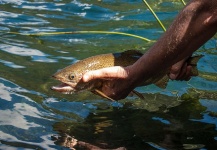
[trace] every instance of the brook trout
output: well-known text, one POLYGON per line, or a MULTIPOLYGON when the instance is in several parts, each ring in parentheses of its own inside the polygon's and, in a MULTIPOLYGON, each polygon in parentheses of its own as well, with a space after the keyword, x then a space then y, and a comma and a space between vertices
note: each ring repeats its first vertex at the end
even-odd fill
MULTIPOLYGON (((52 77, 62 82, 60 85, 51 87, 52 90, 60 92, 64 94, 71 94, 77 92, 88 90, 94 93, 110 100, 114 100, 113 99, 105 95, 100 89, 101 88, 103 83, 103 79, 100 79, 84 83, 81 79, 84 73, 93 70, 95 70, 107 67, 116 66, 120 66, 125 67, 131 65, 137 61, 137 60, 144 54, 139 51, 135 50, 128 50, 123 52, 117 53, 111 53, 98 55, 87 58, 79 61, 71 65, 70 65, 55 73, 52 77)), ((167 71, 160 73, 146 81, 140 85, 138 86, 143 86, 151 84, 154 84, 161 88, 166 88, 169 78, 167 74, 168 70, 167 71)), ((197 64, 198 60, 203 56, 197 56, 193 57, 190 57, 187 62, 191 65, 193 66, 192 73, 195 77, 196 76, 198 75, 197 64)), ((132 92, 134 93, 141 98, 145 98, 141 94, 133 90, 132 92)))

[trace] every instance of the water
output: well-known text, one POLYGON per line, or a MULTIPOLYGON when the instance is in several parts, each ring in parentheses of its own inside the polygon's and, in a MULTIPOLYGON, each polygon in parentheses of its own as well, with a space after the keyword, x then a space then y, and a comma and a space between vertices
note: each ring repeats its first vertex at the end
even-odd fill
MULTIPOLYGON (((50 90, 50 86, 58 84, 51 77, 57 70, 89 56, 105 53, 123 51, 127 49, 139 49, 145 52, 153 43, 136 38, 120 35, 98 34, 75 34, 43 36, 28 36, 23 34, 43 32, 82 31, 115 31, 135 34, 153 40, 158 40, 163 31, 142 1, 130 1, 126 0, 112 1, 57 0, 53 1, 45 0, 36 1, 14 0, 0 0, 0 94, 0 149, 67 149, 61 140, 67 137, 73 137, 78 140, 103 148, 113 148, 124 147, 128 149, 193 149, 217 149, 217 82, 216 75, 217 69, 216 36, 203 46, 195 53, 205 55, 198 64, 200 76, 194 78, 189 82, 171 81, 165 90, 160 89, 153 85, 136 89, 146 97, 145 101, 134 97, 129 97, 119 102, 110 102, 88 92, 70 95, 63 95, 50 90), (22 34, 13 33, 18 32, 22 34)), ((158 1, 148 1, 167 28, 178 12, 183 6, 181 2, 170 0, 158 1)))

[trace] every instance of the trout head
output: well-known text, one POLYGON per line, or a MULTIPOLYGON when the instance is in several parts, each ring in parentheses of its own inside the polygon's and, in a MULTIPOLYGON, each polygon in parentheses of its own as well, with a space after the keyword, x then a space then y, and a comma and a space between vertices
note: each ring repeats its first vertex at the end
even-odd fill
POLYGON ((51 89, 55 91, 60 92, 64 94, 69 94, 85 90, 89 90, 93 88, 95 83, 91 82, 86 82, 88 83, 83 82, 81 79, 84 73, 88 71, 89 70, 85 70, 82 66, 77 65, 77 63, 72 65, 71 65, 55 73, 52 77, 62 82, 61 84, 56 86, 52 86, 51 89))

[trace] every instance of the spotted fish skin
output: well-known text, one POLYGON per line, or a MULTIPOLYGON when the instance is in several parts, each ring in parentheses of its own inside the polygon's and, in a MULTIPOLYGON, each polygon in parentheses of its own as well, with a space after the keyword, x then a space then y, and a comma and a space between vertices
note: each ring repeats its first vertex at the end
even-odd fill
MULTIPOLYGON (((62 84, 58 86, 52 86, 51 89, 65 94, 69 94, 86 90, 90 90, 91 91, 95 94, 101 95, 103 97, 110 98, 102 94, 102 92, 98 90, 101 88, 103 83, 103 79, 100 79, 88 82, 83 82, 81 79, 84 73, 89 72, 87 71, 95 70, 108 67, 116 66, 120 66, 125 67, 131 65, 137 61, 141 56, 142 58, 143 53, 137 50, 127 50, 127 51, 116 53, 111 53, 98 55, 86 58, 66 67, 59 71, 55 73, 52 77, 62 82, 62 84)), ((169 80, 168 74, 169 70, 164 70, 166 71, 161 72, 140 84, 139 86, 143 86, 151 84, 155 84, 161 88, 166 88, 167 84, 169 80)), ((193 75, 196 76, 198 75, 197 64, 198 60, 203 56, 197 56, 195 57, 190 57, 187 62, 189 64, 193 66, 193 75)), ((137 92, 133 91, 135 92, 133 93, 139 93, 137 92)))

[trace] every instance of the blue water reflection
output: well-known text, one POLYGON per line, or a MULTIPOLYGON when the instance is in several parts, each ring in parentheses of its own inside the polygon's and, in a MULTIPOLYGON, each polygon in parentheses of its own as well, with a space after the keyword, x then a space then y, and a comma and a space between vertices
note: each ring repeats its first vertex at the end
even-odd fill
POLYGON ((52 98, 49 98, 44 101, 44 105, 51 109, 51 108, 54 109, 58 110, 60 107, 62 112, 67 112, 69 113, 78 115, 80 117, 85 118, 89 115, 90 111, 90 110, 94 109, 93 110, 97 108, 97 107, 91 104, 85 104, 82 102, 61 102, 57 100, 52 98))
POLYGON ((202 105, 208 109, 205 111, 216 112, 217 112, 217 104, 216 100, 212 100, 208 99, 210 100, 206 99, 201 99, 200 101, 201 105, 202 105))
POLYGON ((197 119, 192 119, 190 120, 194 121, 202 122, 215 125, 217 131, 217 118, 215 117, 210 116, 208 113, 204 113, 203 116, 203 118, 199 120, 197 119))
POLYGON ((0 11, 1 21, 3 21, 5 25, 13 26, 20 25, 43 25, 48 23, 50 22, 45 21, 45 20, 34 17, 29 16, 27 15, 12 13, 10 12, 0 11))
POLYGON ((53 62, 57 62, 57 60, 47 58, 48 55, 36 49, 27 48, 26 46, 22 45, 14 45, 4 44, 0 44, 0 48, 1 50, 6 52, 9 53, 16 55, 23 56, 29 56, 31 57, 33 61, 45 62, 49 63, 53 62))
MULTIPOLYGON (((24 89, 13 83, 2 78, 0 78, 0 112, 1 116, 0 123, 1 142, 4 143, 4 141, 11 142, 17 142, 29 144, 36 145, 45 149, 49 148, 49 143, 53 143, 49 139, 49 135, 53 133, 51 126, 54 122, 55 115, 48 111, 44 109, 37 103, 28 97, 17 93, 29 93, 30 91, 24 89), (42 144, 36 144, 40 142, 42 144)), ((0 145, 0 147, 4 148, 4 145, 0 145)))

